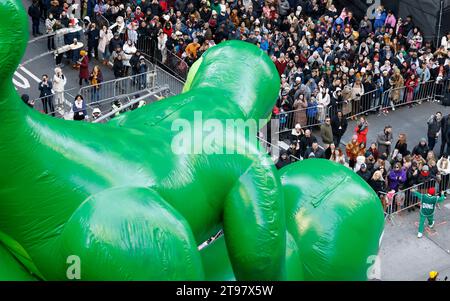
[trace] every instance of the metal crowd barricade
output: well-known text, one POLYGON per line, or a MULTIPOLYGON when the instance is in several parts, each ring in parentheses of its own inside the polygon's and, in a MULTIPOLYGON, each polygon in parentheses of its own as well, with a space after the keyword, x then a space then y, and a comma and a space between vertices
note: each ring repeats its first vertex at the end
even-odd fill
POLYGON ((166 60, 164 63, 168 68, 176 73, 176 75, 183 79, 186 79, 189 71, 189 65, 184 60, 174 53, 170 51, 167 51, 166 56, 166 60))
POLYGON ((391 109, 393 110, 398 107, 407 105, 411 106, 417 103, 421 103, 425 101, 429 101, 434 99, 435 95, 436 88, 435 81, 429 81, 421 83, 414 89, 409 89, 405 86, 398 88, 394 88, 384 92, 382 98, 381 105, 381 109, 391 109))
POLYGON ((352 100, 351 102, 352 108, 350 115, 352 117, 354 117, 378 110, 380 106, 379 99, 378 95, 380 94, 378 89, 377 89, 370 91, 360 96, 360 98, 352 100))
POLYGON ((279 131, 276 133, 278 134, 291 131, 299 122, 303 129, 310 128, 323 124, 324 119, 323 121, 322 117, 326 115, 328 111, 328 107, 319 105, 285 112, 281 112, 273 117, 279 119, 279 131))
MULTIPOLYGON (((415 88, 413 92, 408 92, 406 87, 391 89, 382 93, 379 89, 367 92, 360 96, 360 98, 341 103, 333 106, 329 105, 326 109, 326 115, 332 117, 336 115, 338 111, 347 111, 344 109, 349 109, 350 113, 346 115, 350 119, 367 113, 381 111, 384 109, 395 109, 402 106, 408 105, 419 104, 425 101, 431 101, 435 99, 439 100, 450 95, 450 79, 436 84, 435 81, 430 81, 421 83, 415 88)), ((301 124, 302 128, 309 128, 323 124, 323 115, 320 106, 315 107, 317 113, 307 114, 312 108, 307 108, 285 112, 281 112, 275 116, 280 122, 280 129, 279 133, 287 132, 293 129, 297 122, 301 124)))
POLYGON ((136 44, 136 48, 140 51, 148 56, 153 60, 155 56, 155 51, 157 47, 157 45, 150 37, 144 36, 138 36, 138 39, 136 44))
POLYGON ((156 81, 157 85, 161 86, 165 86, 166 85, 170 87, 170 91, 175 95, 181 94, 184 86, 184 81, 174 76, 163 69, 157 65, 154 65, 155 70, 156 74, 156 81))
POLYGON ((435 99, 433 99, 440 102, 444 101, 445 98, 449 97, 450 91, 450 79, 442 79, 444 80, 436 81, 434 86, 435 90, 435 99))
POLYGON ((43 111, 43 101, 47 98, 49 102, 51 102, 53 106, 54 110, 53 110, 47 114, 56 116, 54 117, 65 118, 70 113, 72 109, 72 105, 77 94, 77 88, 72 88, 62 92, 63 97, 63 101, 59 104, 57 99, 59 96, 58 92, 45 97, 35 98, 35 108, 39 110, 43 111))
POLYGON ((156 72, 152 70, 145 73, 135 75, 103 82, 97 85, 93 85, 82 87, 79 92, 83 97, 87 104, 97 103, 103 101, 117 98, 121 96, 126 95, 155 87, 156 81, 156 72))
POLYGON ((353 99, 347 102, 343 102, 339 104, 332 106, 328 106, 327 115, 331 117, 336 116, 338 111, 346 112, 345 107, 346 105, 350 112, 348 115, 350 119, 370 112, 376 112, 379 108, 380 104, 379 103, 379 95, 380 93, 378 89, 376 89, 371 91, 367 92, 362 95, 357 99, 353 99))
MULTIPOLYGON (((96 106, 88 105, 90 111, 89 114, 90 120, 94 123, 104 123, 108 121, 121 113, 138 108, 141 101, 145 101, 145 105, 151 103, 156 100, 166 96, 168 88, 167 86, 163 87, 155 87, 150 90, 145 92, 144 95, 139 95, 135 94, 133 99, 131 95, 120 98, 121 102, 119 106, 115 107, 107 107, 102 110, 102 116, 95 120, 92 120, 91 113, 94 107, 98 108, 99 104, 94 105, 96 106)), ((108 105, 113 102, 109 102, 105 104, 108 105)))
POLYGON ((143 53, 149 57, 151 61, 160 66, 162 70, 167 69, 165 72, 170 73, 177 77, 181 80, 186 80, 189 70, 189 66, 184 60, 174 53, 168 50, 165 51, 164 55, 158 55, 157 52, 158 50, 156 41, 153 40, 149 37, 139 37, 137 43, 136 47, 143 53))
POLYGON ((400 213, 406 210, 411 209, 420 205, 420 201, 413 193, 413 191, 417 191, 422 194, 426 194, 429 188, 434 187, 438 193, 439 191, 439 186, 436 180, 432 179, 427 181, 423 183, 417 184, 408 188, 395 192, 392 197, 386 197, 386 201, 385 212, 388 215, 392 215, 400 213))

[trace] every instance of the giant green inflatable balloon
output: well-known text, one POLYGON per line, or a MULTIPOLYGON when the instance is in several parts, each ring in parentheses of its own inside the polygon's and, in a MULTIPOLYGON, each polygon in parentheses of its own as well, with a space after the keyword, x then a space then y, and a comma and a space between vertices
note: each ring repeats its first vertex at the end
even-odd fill
POLYGON ((299 249, 305 280, 366 280, 370 266, 378 252, 379 242, 376 238, 380 238, 382 233, 384 220, 382 206, 380 200, 370 187, 355 173, 346 167, 323 159, 310 159, 285 167, 280 173, 285 199, 287 231, 292 235, 299 249))
POLYGON ((0 243, 0 281, 31 281, 36 280, 26 268, 20 264, 17 260, 8 249, 4 247, 4 245, 0 243))
MULTIPOLYGON (((12 75, 24 51, 28 37, 26 12, 19 1, 0 0, 0 161, 0 241, 5 252, 0 253, 0 262, 8 261, 10 276, 22 267, 39 280, 201 280, 211 276, 209 264, 196 247, 223 227, 225 235, 221 247, 225 247, 230 263, 221 278, 230 278, 230 264, 235 280, 276 280, 337 277, 327 274, 348 259, 353 272, 367 266, 359 259, 375 252, 380 233, 369 229, 382 227, 381 212, 374 210, 372 220, 354 219, 353 214, 366 216, 374 207, 368 200, 373 199, 373 192, 354 177, 348 179, 348 184, 361 190, 362 205, 339 209, 340 219, 328 213, 321 218, 313 211, 306 211, 301 217, 293 219, 284 212, 294 202, 310 202, 318 198, 310 193, 290 193, 293 184, 301 192, 304 183, 296 180, 300 173, 306 177, 317 169, 314 163, 307 163, 306 168, 293 166, 292 181, 285 180, 292 173, 288 172, 283 177, 287 192, 285 197, 278 172, 270 158, 259 146, 252 131, 240 131, 227 127, 230 120, 243 124, 267 120, 277 96, 280 82, 276 69, 270 58, 254 45, 238 41, 225 42, 208 50, 189 75, 190 82, 183 93, 122 115, 107 124, 93 124, 52 118, 29 108, 20 100, 12 84, 12 75), (328 237, 321 243, 313 246, 323 248, 325 254, 332 255, 331 249, 337 246, 339 253, 308 265, 305 260, 313 257, 303 244, 315 242, 313 238, 303 240, 303 233, 291 230, 310 218, 333 219, 330 223, 337 229, 322 233, 328 237), (351 239, 342 236, 340 229, 347 229, 347 222, 361 230, 349 232, 351 239), (341 248, 341 244, 361 240, 350 248, 341 248)), ((321 194, 333 179, 318 176, 315 180, 319 195, 326 199, 329 194, 321 194)), ((335 171, 335 165, 323 165, 321 172, 344 176, 344 170, 335 171)), ((340 196, 347 199, 344 191, 340 196)))

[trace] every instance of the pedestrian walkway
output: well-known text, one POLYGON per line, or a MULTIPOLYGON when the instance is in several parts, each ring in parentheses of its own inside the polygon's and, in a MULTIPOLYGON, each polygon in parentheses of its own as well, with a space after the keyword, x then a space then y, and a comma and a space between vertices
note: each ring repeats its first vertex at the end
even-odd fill
MULTIPOLYGON (((47 38, 28 43, 27 48, 21 63, 29 61, 27 64, 18 68, 14 77, 15 85, 19 95, 24 94, 28 94, 32 100, 39 98, 38 84, 41 79, 43 74, 47 74, 51 79, 54 75, 55 63, 55 59, 52 54, 44 55, 44 53, 48 53, 47 44, 47 38)), ((64 74, 68 79, 64 90, 76 90, 80 88, 78 81, 79 77, 79 70, 73 69, 70 64, 66 64, 62 69, 64 74)), ((91 71, 95 65, 99 65, 101 69, 104 82, 115 78, 111 68, 100 63, 102 62, 90 57, 89 64, 89 70, 91 71)), ((34 107, 38 110, 42 110, 42 104, 39 100, 34 107)), ((24 6, 27 7, 30 5, 29 1, 23 1, 24 6)), ((41 22, 41 32, 45 33, 43 22, 41 22)), ((30 39, 32 39, 31 32, 31 24, 30 27, 30 39)), ((73 99, 66 99, 70 102, 73 102, 73 99)))
MULTIPOLYGON (((419 140, 427 135, 427 121, 430 116, 440 110, 445 115, 450 113, 450 107, 446 107, 436 102, 426 102, 412 108, 402 107, 390 113, 386 116, 374 114, 367 116, 367 119, 369 123, 369 131, 367 137, 367 143, 369 146, 371 142, 376 142, 376 136, 384 129, 385 125, 391 125, 393 129, 394 144, 397 140, 399 133, 405 133, 407 136, 408 149, 411 150, 419 143, 419 140)), ((350 141, 357 123, 357 121, 350 121, 349 119, 347 132, 345 134, 342 139, 342 143, 350 141)), ((322 143, 319 130, 313 130, 320 143, 322 143)), ((434 149, 434 150, 439 152, 441 143, 440 138, 434 149)))
POLYGON ((379 254, 380 271, 378 271, 382 281, 423 281, 427 279, 429 271, 435 270, 440 272, 440 278, 447 276, 450 278, 450 201, 448 198, 435 213, 435 225, 433 229, 426 228, 423 238, 417 238, 417 225, 419 218, 419 214, 418 210, 411 212, 405 212, 399 215, 395 215, 392 220, 386 221, 383 237, 379 254))

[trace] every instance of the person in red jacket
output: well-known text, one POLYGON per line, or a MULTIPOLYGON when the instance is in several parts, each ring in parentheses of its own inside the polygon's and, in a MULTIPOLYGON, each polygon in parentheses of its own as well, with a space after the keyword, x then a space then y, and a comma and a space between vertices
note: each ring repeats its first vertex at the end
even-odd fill
POLYGON ((362 143, 363 142, 366 146, 367 142, 368 127, 368 123, 367 121, 364 117, 360 117, 360 119, 354 131, 357 136, 357 139, 358 143, 362 143))
POLYGON ((160 0, 159 3, 161 8, 164 13, 165 13, 168 11, 169 5, 168 7, 168 2, 165 0, 160 0))
POLYGON ((287 61, 286 61, 284 53, 281 53, 279 58, 274 62, 277 69, 280 77, 284 72, 287 66, 287 61))
POLYGON ((409 105, 409 107, 412 107, 412 103, 414 96, 414 92, 419 83, 417 78, 415 74, 413 72, 408 79, 405 84, 406 90, 406 101, 409 105))
POLYGON ((134 14, 134 20, 138 22, 139 23, 145 18, 145 14, 142 11, 140 7, 141 6, 137 6, 134 14))
POLYGON ((85 50, 81 50, 80 53, 81 57, 79 65, 79 84, 81 87, 83 79, 88 85, 89 83, 89 61, 88 54, 85 50))
POLYGON ((163 28, 163 32, 169 37, 171 37, 173 32, 174 32, 174 30, 171 22, 170 21, 166 21, 164 24, 163 28))

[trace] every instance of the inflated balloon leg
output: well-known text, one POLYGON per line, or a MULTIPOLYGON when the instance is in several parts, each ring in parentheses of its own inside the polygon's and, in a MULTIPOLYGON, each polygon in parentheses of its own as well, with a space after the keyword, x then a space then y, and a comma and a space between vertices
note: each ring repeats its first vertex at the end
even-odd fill
POLYGON ((32 281, 37 279, 32 276, 28 271, 12 254, 1 242, 0 244, 0 281, 32 281))
POLYGON ((52 278, 60 279, 71 278, 67 270, 67 258, 71 258, 78 263, 79 273, 75 279, 86 280, 203 280, 204 276, 201 260, 193 235, 185 219, 153 190, 145 188, 114 188, 102 192, 90 197, 80 206, 67 223, 61 236, 60 249, 54 265, 59 273, 52 278))
POLYGON ((279 181, 272 166, 262 166, 255 163, 246 173, 242 175, 226 199, 224 210, 224 232, 228 251, 235 275, 237 280, 283 280, 285 273, 284 269, 286 234, 283 202, 278 201, 282 198, 279 181))

